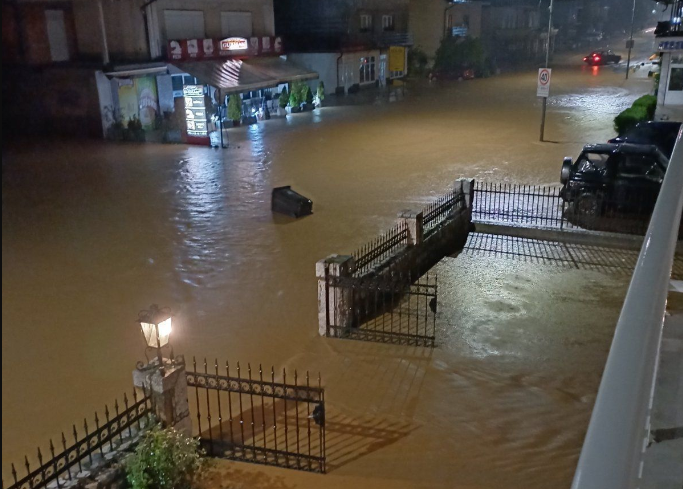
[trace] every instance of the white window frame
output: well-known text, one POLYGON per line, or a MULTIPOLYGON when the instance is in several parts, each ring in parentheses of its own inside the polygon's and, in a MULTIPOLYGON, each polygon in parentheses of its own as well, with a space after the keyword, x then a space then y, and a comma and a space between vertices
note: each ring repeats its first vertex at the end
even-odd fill
POLYGON ((253 36, 253 13, 250 11, 221 11, 221 29, 223 37, 238 37, 249 38, 253 36), (246 18, 248 15, 249 21, 249 27, 243 31, 235 31, 234 29, 226 28, 226 23, 231 16, 234 17, 241 17, 246 18))
POLYGON ((388 15, 383 15, 382 18, 382 28, 384 31, 393 30, 394 28, 394 17, 393 13, 388 15))
POLYGON ((360 29, 363 30, 371 30, 372 28, 372 15, 368 14, 361 14, 360 17, 360 29))
POLYGON ((377 78, 376 65, 376 61, 377 61, 375 56, 365 56, 360 58, 360 66, 362 69, 362 77, 361 75, 361 71, 359 68, 359 84, 363 84, 374 83, 377 78), (364 63, 367 58, 368 62, 364 63), (374 73, 374 79, 372 76, 374 73))

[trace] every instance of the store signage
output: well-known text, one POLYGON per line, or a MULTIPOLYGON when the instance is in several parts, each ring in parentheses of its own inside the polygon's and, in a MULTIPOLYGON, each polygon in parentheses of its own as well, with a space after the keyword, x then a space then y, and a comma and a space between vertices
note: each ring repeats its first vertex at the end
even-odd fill
POLYGON ((167 47, 167 55, 170 60, 182 60, 205 59, 236 56, 278 55, 283 54, 282 37, 267 37, 255 37, 247 38, 233 37, 225 39, 190 39, 169 41, 167 47))
POLYGON ((679 38, 664 38, 659 41, 658 47, 657 51, 662 52, 679 51, 683 50, 683 41, 679 38))
POLYGON ((249 48, 249 43, 246 38, 234 37, 233 37, 222 40, 220 43, 220 47, 221 51, 234 51, 245 50, 249 48))
POLYGON ((183 93, 185 104, 186 123, 188 136, 203 137, 207 137, 208 133, 206 112, 204 94, 204 89, 202 85, 187 85, 183 87, 183 93))

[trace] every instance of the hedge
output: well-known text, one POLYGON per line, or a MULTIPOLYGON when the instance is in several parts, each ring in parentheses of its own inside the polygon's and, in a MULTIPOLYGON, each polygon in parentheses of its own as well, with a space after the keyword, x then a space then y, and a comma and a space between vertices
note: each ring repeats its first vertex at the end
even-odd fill
POLYGON ((649 120, 647 109, 641 105, 635 105, 620 113, 614 120, 614 128, 620 136, 621 135, 633 127, 639 122, 649 120))
POLYGON ((644 95, 634 101, 633 106, 641 106, 646 110, 649 121, 654 118, 655 109, 656 109, 657 100, 656 96, 652 95, 644 95))

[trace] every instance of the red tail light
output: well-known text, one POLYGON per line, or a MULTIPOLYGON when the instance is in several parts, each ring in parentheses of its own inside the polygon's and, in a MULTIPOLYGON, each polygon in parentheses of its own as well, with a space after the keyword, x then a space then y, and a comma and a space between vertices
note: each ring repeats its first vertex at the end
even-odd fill
POLYGON ((600 56, 594 56, 594 60, 597 61, 601 60, 600 59, 600 56))

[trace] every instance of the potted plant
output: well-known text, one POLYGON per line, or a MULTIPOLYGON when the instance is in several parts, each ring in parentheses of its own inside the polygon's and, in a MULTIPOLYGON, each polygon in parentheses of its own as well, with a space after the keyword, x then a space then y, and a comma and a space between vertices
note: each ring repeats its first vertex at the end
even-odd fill
POLYGON ((202 471, 206 466, 206 461, 203 457, 204 453, 199 447, 199 440, 188 437, 172 428, 161 429, 157 426, 146 432, 134 452, 125 460, 124 465, 128 484, 133 489, 147 489, 162 488, 189 489, 196 486, 197 479, 201 477, 202 471))
POLYGON ((286 87, 285 86, 279 95, 278 104, 278 115, 285 115, 286 113, 286 108, 289 102, 289 95, 288 91, 286 87))
POLYGON ((289 98, 289 111, 292 113, 297 113, 301 111, 301 105, 303 102, 301 95, 301 88, 296 84, 301 82, 295 82, 292 86, 291 94, 289 98))
POLYGON ((304 92, 304 96, 303 98, 305 102, 305 108, 312 109, 313 107, 314 98, 311 90, 309 86, 305 84, 304 92))
POLYGON ((125 140, 139 142, 145 142, 145 132, 143 128, 140 119, 135 116, 129 120, 127 124, 127 130, 124 137, 125 140))
POLYGON ((323 81, 320 81, 317 88, 314 103, 316 107, 321 107, 322 105, 322 101, 324 100, 325 96, 325 89, 323 81))
POLYGON ((238 93, 234 93, 229 96, 228 109, 228 117, 233 123, 233 127, 236 127, 240 125, 240 123, 242 112, 242 101, 240 96, 238 93))

